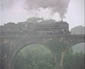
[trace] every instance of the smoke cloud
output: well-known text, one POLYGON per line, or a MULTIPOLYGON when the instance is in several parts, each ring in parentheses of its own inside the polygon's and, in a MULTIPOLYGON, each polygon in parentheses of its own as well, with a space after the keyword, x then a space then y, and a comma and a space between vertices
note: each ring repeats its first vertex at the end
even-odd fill
POLYGON ((65 14, 67 11, 67 10, 69 3, 70 0, 26 0, 26 5, 28 9, 37 9, 41 7, 44 8, 49 8, 53 10, 53 12, 58 12, 59 13, 61 18, 63 18, 65 14))
POLYGON ((56 20, 60 20, 64 18, 65 14, 67 11, 67 10, 69 3, 70 0, 0 0, 0 18, 1 18, 0 22, 4 22, 2 23, 7 22, 13 20, 15 23, 15 21, 19 21, 25 19, 27 17, 36 16, 34 17, 39 17, 47 19, 51 19, 52 18, 56 20))
POLYGON ((67 10, 69 3, 70 0, 0 0, 0 9, 3 8, 1 9, 6 9, 11 7, 11 9, 13 5, 19 2, 25 2, 24 5, 24 7, 31 10, 32 9, 46 8, 50 8, 54 14, 54 12, 58 12, 59 13, 61 18, 63 18, 65 14, 67 11, 67 10))

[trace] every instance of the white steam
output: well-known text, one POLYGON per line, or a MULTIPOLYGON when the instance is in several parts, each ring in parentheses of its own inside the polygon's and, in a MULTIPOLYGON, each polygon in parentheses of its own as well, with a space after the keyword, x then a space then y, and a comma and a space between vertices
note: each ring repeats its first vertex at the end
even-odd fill
POLYGON ((58 12, 59 13, 61 18, 63 18, 65 14, 67 11, 67 10, 69 3, 70 0, 26 0, 26 8, 31 9, 37 9, 41 7, 44 8, 49 8, 53 10, 53 12, 58 12))
POLYGON ((40 17, 46 19, 54 19, 58 21, 62 18, 63 18, 67 10, 68 4, 69 4, 69 0, 0 0, 0 19, 1 23, 5 23, 4 22, 6 23, 10 21, 17 22, 25 20, 26 18, 33 17, 40 17))

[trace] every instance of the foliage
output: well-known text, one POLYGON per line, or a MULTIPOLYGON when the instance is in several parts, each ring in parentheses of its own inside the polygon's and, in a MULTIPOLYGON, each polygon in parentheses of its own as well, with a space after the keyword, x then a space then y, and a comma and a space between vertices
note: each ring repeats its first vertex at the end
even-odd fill
POLYGON ((28 46, 20 51, 17 55, 14 62, 14 69, 55 69, 55 65, 54 60, 52 53, 49 49, 44 46, 37 44, 39 45, 32 45, 28 46))
POLYGON ((81 53, 72 54, 74 53, 71 51, 70 52, 69 51, 65 57, 64 64, 64 69, 84 69, 85 68, 84 65, 85 67, 84 62, 84 58, 85 54, 81 53))
MULTIPOLYGON (((48 46, 38 45, 40 44, 30 45, 26 47, 21 50, 20 51, 16 56, 14 62, 14 69, 56 69, 57 63, 59 66, 61 54, 61 51, 64 51, 62 50, 68 46, 62 42, 56 42, 56 40, 50 40, 46 45, 48 46), (58 60, 55 60, 55 56, 56 58, 58 60)), ((85 53, 76 53, 74 54, 72 49, 70 49, 66 54, 64 58, 64 64, 63 69, 84 69, 84 59, 85 53)))

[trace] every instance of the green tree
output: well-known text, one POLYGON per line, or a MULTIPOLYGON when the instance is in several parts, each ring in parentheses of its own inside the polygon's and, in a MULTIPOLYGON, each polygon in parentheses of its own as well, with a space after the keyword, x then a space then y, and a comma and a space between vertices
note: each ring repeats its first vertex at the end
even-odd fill
POLYGON ((84 69, 85 67, 83 66, 85 66, 84 62, 84 58, 85 54, 81 53, 72 54, 74 53, 71 51, 69 51, 65 57, 64 64, 64 69, 84 69))
POLYGON ((55 66, 54 57, 52 53, 49 49, 42 45, 37 44, 35 45, 30 45, 26 47, 21 50, 20 51, 16 56, 15 59, 14 65, 14 69, 55 69, 55 66))

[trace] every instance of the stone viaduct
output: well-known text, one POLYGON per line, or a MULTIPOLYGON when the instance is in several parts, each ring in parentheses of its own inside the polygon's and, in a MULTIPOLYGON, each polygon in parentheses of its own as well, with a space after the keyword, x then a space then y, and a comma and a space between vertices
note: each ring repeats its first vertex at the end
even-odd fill
MULTIPOLYGON (((0 60, 1 69, 13 69, 11 68, 12 66, 12 61, 15 55, 23 48, 28 45, 33 44, 45 44, 51 40, 56 40, 56 42, 62 42, 66 44, 67 45, 64 49, 63 51, 62 49, 62 53, 63 55, 64 51, 70 48, 74 45, 82 42, 85 42, 84 40, 85 36, 85 35, 71 35, 69 30, 69 26, 67 22, 59 21, 61 22, 47 21, 41 22, 35 23, 37 22, 33 23, 26 21, 27 22, 22 22, 17 24, 11 23, 5 24, 4 26, 0 26, 0 53, 1 57, 0 58, 1 62, 0 60)), ((64 61, 61 61, 61 67, 63 62, 64 61)))

